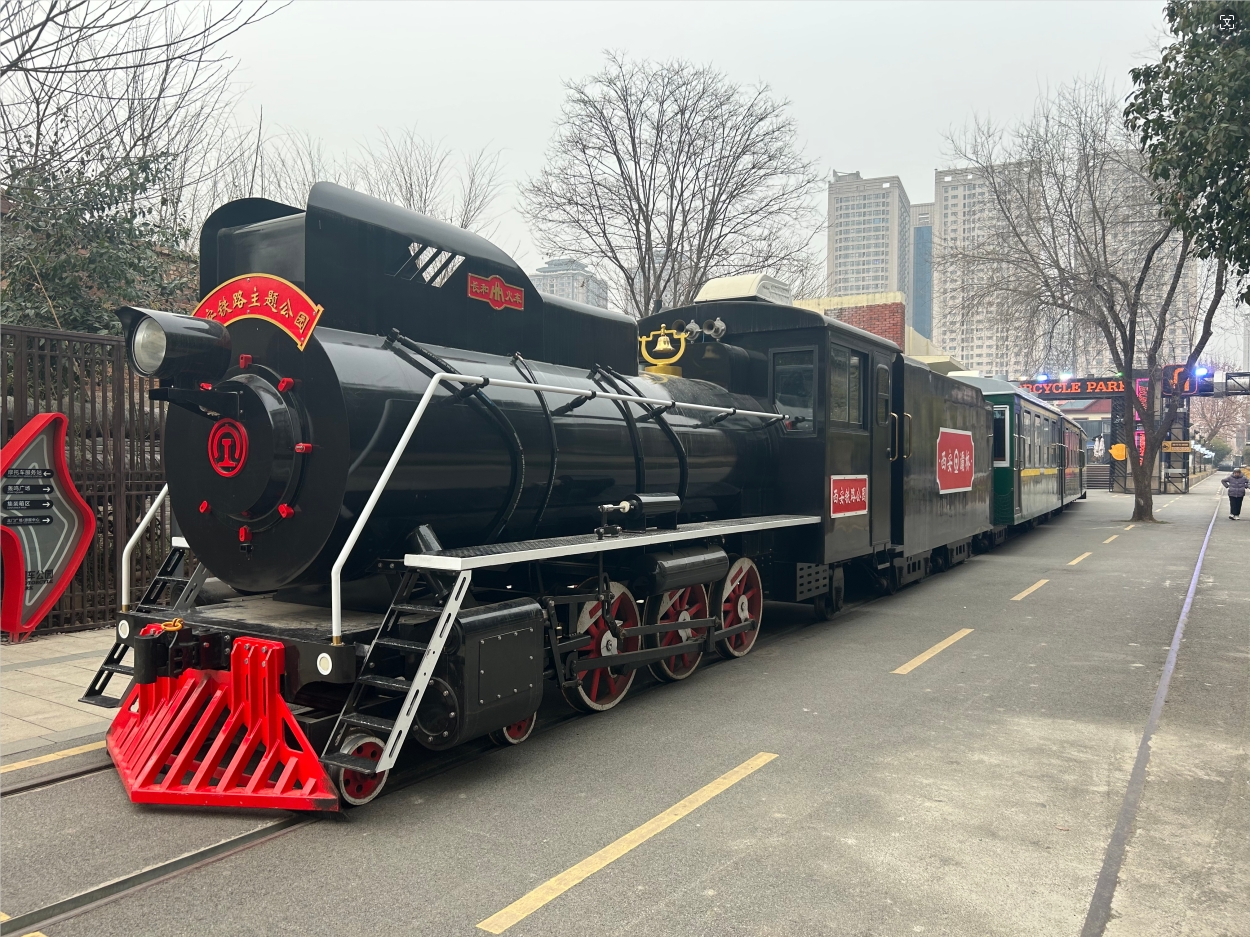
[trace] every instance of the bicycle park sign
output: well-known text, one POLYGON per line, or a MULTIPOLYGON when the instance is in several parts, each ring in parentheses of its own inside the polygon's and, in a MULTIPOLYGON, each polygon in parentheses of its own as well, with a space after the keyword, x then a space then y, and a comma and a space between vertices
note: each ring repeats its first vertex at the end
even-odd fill
MULTIPOLYGON (((1250 395, 1250 372, 1216 372, 1210 375, 1198 375, 1189 372, 1184 365, 1171 365, 1162 369, 1162 391, 1164 395, 1203 396, 1250 395)), ((1064 380, 1043 380, 1016 382, 1021 389, 1043 400, 1063 400, 1124 397, 1125 381, 1120 377, 1104 377, 1071 378, 1064 380)), ((1147 378, 1141 377, 1134 381, 1139 396, 1144 397, 1147 378)))

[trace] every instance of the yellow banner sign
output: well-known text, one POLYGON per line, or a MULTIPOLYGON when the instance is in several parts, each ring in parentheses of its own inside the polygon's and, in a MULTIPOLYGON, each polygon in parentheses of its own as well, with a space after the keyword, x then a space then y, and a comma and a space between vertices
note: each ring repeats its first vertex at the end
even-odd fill
POLYGON ((1187 440, 1166 440, 1162 442, 1162 451, 1166 453, 1187 453, 1192 451, 1191 441, 1187 440))

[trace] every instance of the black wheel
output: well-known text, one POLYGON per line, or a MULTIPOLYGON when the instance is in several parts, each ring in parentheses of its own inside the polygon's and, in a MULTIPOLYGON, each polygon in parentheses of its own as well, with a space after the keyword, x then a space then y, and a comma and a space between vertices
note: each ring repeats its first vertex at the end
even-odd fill
POLYGON ((756 623, 755 627, 715 642, 715 650, 722 658, 731 659, 743 657, 752 650, 759 634, 762 621, 763 591, 761 578, 756 564, 748 557, 741 557, 732 564, 727 576, 715 588, 713 593, 720 597, 720 617, 724 627, 729 628, 749 619, 756 623))
POLYGON ((436 751, 447 750, 458 743, 461 722, 455 690, 447 681, 439 677, 433 677, 429 683, 416 714, 412 736, 425 748, 436 751))
POLYGON ((514 724, 492 731, 489 736, 496 744, 504 747, 521 744, 531 736, 537 720, 537 711, 530 716, 514 724))
MULTIPOLYGON (((666 647, 705 637, 706 628, 692 628, 679 627, 683 621, 711 618, 706 588, 699 584, 652 597, 647 606, 646 624, 674 623, 674 630, 647 636, 647 646, 652 647, 666 647)), ((699 649, 651 663, 648 669, 661 682, 674 682, 688 678, 700 664, 703 650, 699 649)))
POLYGON ((816 596, 813 600, 813 609, 816 621, 820 622, 832 620, 838 611, 839 605, 833 593, 828 593, 816 596))
POLYGON ((900 587, 899 580, 899 574, 898 567, 892 563, 887 569, 878 571, 877 576, 878 588, 881 593, 889 595, 897 593, 900 587))

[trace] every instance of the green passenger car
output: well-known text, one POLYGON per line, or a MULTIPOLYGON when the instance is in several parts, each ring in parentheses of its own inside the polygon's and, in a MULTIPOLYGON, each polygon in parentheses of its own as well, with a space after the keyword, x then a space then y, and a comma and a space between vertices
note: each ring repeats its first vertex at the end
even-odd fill
POLYGON ((993 409, 992 436, 993 480, 992 524, 1003 529, 1027 524, 1032 525, 1061 510, 1070 502, 1084 497, 1084 436, 1078 425, 1052 406, 1006 381, 960 375, 958 379, 978 388, 993 409))

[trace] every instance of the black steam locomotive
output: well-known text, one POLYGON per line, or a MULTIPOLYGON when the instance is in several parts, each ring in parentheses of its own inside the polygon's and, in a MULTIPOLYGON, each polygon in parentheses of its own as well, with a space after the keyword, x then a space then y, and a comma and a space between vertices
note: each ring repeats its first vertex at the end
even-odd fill
POLYGON ((848 575, 889 590, 954 564, 1005 535, 992 521, 996 422, 979 389, 903 356, 895 344, 814 312, 767 300, 759 277, 690 307, 666 310, 641 320, 539 293, 511 258, 480 237, 334 185, 316 184, 303 210, 259 198, 230 202, 211 215, 201 233, 200 305, 193 316, 141 309, 121 309, 133 367, 161 381, 153 397, 169 402, 164 439, 168 494, 180 533, 142 600, 119 617, 116 643, 83 699, 120 707, 108 744, 132 799, 150 802, 327 809, 376 797, 407 736, 435 751, 489 733, 502 745, 526 740, 549 682, 578 710, 601 711, 620 703, 643 666, 662 682, 687 679, 708 652, 732 659, 750 652, 760 631, 765 598, 812 603, 823 619, 841 607, 848 575), (134 676, 120 702, 102 695, 112 674, 134 676))

